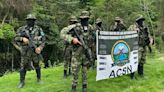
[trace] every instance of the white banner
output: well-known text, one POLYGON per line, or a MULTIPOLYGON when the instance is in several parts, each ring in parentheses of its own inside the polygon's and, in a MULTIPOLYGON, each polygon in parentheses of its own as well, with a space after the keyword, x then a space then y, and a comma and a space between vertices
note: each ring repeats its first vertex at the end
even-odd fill
POLYGON ((119 32, 115 32, 99 31, 101 32, 97 33, 97 72, 96 81, 101 80, 109 78, 113 78, 131 73, 137 71, 138 63, 138 36, 137 32, 131 31, 119 32))

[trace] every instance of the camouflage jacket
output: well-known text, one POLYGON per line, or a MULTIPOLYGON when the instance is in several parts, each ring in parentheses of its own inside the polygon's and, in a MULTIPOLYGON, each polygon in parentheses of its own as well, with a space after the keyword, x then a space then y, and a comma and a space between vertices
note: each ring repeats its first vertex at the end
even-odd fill
POLYGON ((94 25, 94 30, 97 31, 98 30, 99 31, 103 31, 103 28, 96 25, 94 25))
POLYGON ((125 31, 127 29, 124 24, 120 23, 121 24, 113 25, 111 26, 110 30, 113 31, 125 31))
POLYGON ((150 34, 148 28, 145 26, 142 27, 137 24, 133 24, 135 25, 131 25, 128 29, 130 31, 137 31, 139 36, 139 43, 138 41, 139 46, 145 46, 149 45, 150 41, 150 34))
POLYGON ((91 25, 87 25, 89 26, 85 28, 81 27, 83 26, 79 23, 71 25, 70 25, 66 27, 64 27, 61 31, 60 35, 61 39, 62 39, 67 42, 71 44, 73 38, 77 36, 73 34, 75 33, 72 31, 77 30, 75 31, 79 33, 78 34, 83 36, 83 40, 86 42, 84 43, 88 45, 88 47, 90 47, 93 41, 93 27, 91 25))
POLYGON ((22 38, 25 37, 29 39, 27 36, 27 33, 29 35, 31 39, 33 44, 37 47, 41 47, 43 49, 45 45, 45 35, 43 31, 40 27, 35 25, 35 26, 30 28, 26 25, 21 27, 17 30, 16 36, 14 40, 14 41, 20 48, 25 49, 29 49, 29 45, 26 44, 26 45, 22 42, 22 38))

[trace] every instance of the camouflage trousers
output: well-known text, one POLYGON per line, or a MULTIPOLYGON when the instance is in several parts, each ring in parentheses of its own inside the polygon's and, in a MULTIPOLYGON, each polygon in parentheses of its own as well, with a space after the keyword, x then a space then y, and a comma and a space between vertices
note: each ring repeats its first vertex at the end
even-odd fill
POLYGON ((87 84, 87 73, 88 69, 87 68, 88 62, 86 61, 88 61, 85 55, 82 47, 79 47, 77 50, 72 53, 72 71, 73 77, 72 84, 73 86, 77 86, 78 82, 78 78, 79 76, 78 75, 81 68, 82 78, 82 83, 83 85, 87 84))
POLYGON ((91 47, 92 55, 94 60, 96 60, 97 56, 96 58, 96 43, 94 43, 91 47))
POLYGON ((31 50, 27 50, 29 49, 26 50, 21 53, 21 62, 20 66, 21 64, 21 69, 25 69, 25 70, 29 68, 30 65, 32 68, 36 68, 35 69, 40 67, 39 62, 39 56, 31 50))
POLYGON ((138 55, 139 64, 145 64, 146 62, 146 47, 143 47, 139 46, 139 50, 138 53, 139 57, 138 55))
POLYGON ((20 66, 21 64, 20 75, 20 82, 23 82, 25 79, 27 69, 31 68, 28 66, 30 66, 34 69, 35 69, 37 75, 37 79, 41 79, 41 74, 39 62, 39 58, 37 54, 33 52, 32 51, 32 50, 25 49, 25 50, 21 52, 21 62, 20 66))
POLYGON ((71 64, 72 52, 72 46, 68 45, 70 46, 66 46, 64 54, 64 70, 67 70, 69 66, 70 69, 71 68, 71 64))

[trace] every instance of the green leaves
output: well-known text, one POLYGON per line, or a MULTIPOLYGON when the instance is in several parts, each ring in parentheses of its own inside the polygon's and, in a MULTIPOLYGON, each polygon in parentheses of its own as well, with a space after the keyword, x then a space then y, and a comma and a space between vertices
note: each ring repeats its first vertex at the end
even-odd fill
POLYGON ((9 24, 4 24, 4 25, 0 27, 0 39, 5 39, 9 41, 11 41, 15 36, 16 35, 14 30, 13 27, 9 24))

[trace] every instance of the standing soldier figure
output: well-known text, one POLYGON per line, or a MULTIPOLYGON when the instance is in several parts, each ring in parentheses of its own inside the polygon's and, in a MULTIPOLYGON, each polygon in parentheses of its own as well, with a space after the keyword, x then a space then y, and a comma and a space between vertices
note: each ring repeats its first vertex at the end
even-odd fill
MULTIPOLYGON (((137 16, 136 22, 135 24, 130 26, 128 29, 130 31, 137 31, 139 36, 138 46, 139 44, 138 55, 139 55, 138 58, 139 62, 138 69, 138 74, 142 77, 144 77, 144 65, 146 61, 146 45, 147 47, 150 43, 150 37, 148 29, 144 24, 145 19, 141 14, 138 18, 137 16)), ((131 79, 134 79, 134 73, 131 74, 131 79)))
POLYGON ((89 61, 91 61, 92 54, 91 56, 90 46, 89 46, 91 43, 92 42, 93 28, 89 23, 89 12, 87 11, 82 11, 80 17, 80 23, 75 24, 71 25, 66 28, 62 29, 61 34, 61 38, 70 43, 72 43, 73 48, 72 57, 72 72, 73 76, 72 87, 72 91, 70 92, 77 92, 76 89, 78 81, 78 74, 81 67, 82 69, 82 88, 83 92, 87 92, 87 73, 89 62, 89 61), (68 34, 69 31, 72 34, 68 34), (72 33, 71 31, 72 29, 72 33))
POLYGON ((28 16, 27 14, 26 22, 27 20, 27 25, 20 27, 17 31, 16 37, 15 37, 14 41, 17 43, 19 43, 20 50, 21 56, 21 62, 20 66, 21 64, 20 75, 20 82, 18 86, 18 88, 22 88, 24 86, 25 82, 25 77, 28 66, 29 65, 33 66, 35 68, 37 76, 37 82, 40 82, 41 80, 41 69, 39 65, 39 61, 41 57, 41 52, 44 47, 45 40, 45 36, 43 35, 45 35, 41 28, 36 25, 35 26, 36 17, 34 15, 30 14, 28 16))
POLYGON ((103 31, 102 24, 102 20, 99 18, 97 18, 95 23, 94 30, 99 31, 103 31))
POLYGON ((97 59, 96 54, 96 32, 99 31, 97 32, 102 31, 103 31, 102 24, 102 20, 99 18, 97 18, 94 26, 94 30, 93 39, 93 43, 91 49, 93 57, 93 61, 94 60, 92 64, 92 69, 94 69, 95 65, 95 60, 97 59))
MULTIPOLYGON (((68 77, 67 76, 67 72, 69 66, 69 76, 71 73, 71 66, 72 52, 72 45, 69 43, 65 41, 65 45, 64 56, 64 78, 68 77)), ((71 16, 69 21, 69 25, 76 24, 78 21, 76 17, 77 16, 71 16)), ((68 34, 69 34, 69 33, 68 32, 68 34)))
POLYGON ((114 23, 115 24, 111 26, 111 31, 122 31, 127 29, 123 22, 123 20, 119 17, 115 17, 114 23))

